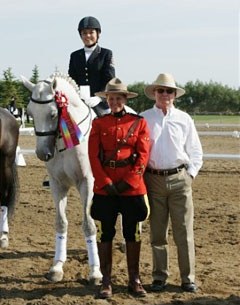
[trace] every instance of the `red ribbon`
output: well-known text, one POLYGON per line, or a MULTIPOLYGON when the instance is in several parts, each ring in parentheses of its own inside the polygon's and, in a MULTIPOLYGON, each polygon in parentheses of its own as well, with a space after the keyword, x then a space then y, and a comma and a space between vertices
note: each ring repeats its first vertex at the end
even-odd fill
POLYGON ((55 100, 58 106, 58 108, 63 108, 68 106, 68 99, 65 94, 60 91, 56 91, 55 94, 55 100))
POLYGON ((67 109, 68 105, 69 105, 68 100, 68 99, 64 93, 57 91, 56 90, 55 96, 55 100, 57 104, 60 111, 59 124, 59 128, 65 144, 66 148, 71 148, 79 144, 80 142, 78 135, 79 135, 80 131, 77 125, 71 116, 67 109))

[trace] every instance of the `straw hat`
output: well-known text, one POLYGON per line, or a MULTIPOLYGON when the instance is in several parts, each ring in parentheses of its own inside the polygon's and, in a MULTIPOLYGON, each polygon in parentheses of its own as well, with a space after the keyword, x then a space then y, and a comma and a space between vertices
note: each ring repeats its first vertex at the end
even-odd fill
POLYGON ((177 98, 185 94, 185 90, 181 88, 176 86, 175 81, 172 75, 167 73, 162 73, 164 74, 159 74, 159 75, 155 81, 151 85, 147 85, 144 90, 145 94, 149 99, 154 100, 155 100, 155 97, 154 90, 158 88, 163 86, 164 87, 172 88, 176 89, 176 98, 177 98))
POLYGON ((133 92, 129 92, 126 85, 123 84, 120 79, 116 78, 113 78, 108 82, 106 86, 105 91, 100 92, 96 92, 95 95, 101 97, 106 98, 108 94, 113 93, 117 93, 126 95, 127 98, 133 98, 137 96, 138 96, 138 94, 133 92))

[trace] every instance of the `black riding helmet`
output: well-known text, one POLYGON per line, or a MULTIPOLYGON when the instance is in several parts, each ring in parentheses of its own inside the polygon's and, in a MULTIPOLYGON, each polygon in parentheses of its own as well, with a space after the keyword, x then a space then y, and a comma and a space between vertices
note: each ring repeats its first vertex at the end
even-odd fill
POLYGON ((88 17, 84 17, 84 18, 80 20, 78 27, 78 30, 80 34, 82 30, 87 29, 97 29, 95 30, 99 33, 101 33, 101 26, 99 22, 95 17, 89 16, 88 17))

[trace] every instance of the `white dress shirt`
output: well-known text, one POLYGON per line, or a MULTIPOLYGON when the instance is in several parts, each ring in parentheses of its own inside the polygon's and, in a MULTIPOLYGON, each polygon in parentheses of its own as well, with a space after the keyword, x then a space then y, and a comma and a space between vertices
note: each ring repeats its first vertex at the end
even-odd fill
POLYGON ((170 169, 175 168, 183 164, 187 164, 187 171, 191 176, 195 177, 200 169, 203 163, 202 159, 203 155, 202 148, 194 123, 191 117, 186 113, 172 106, 168 111, 166 115, 158 108, 154 104, 154 107, 141 113, 148 123, 150 131, 151 150, 148 165, 148 167, 155 169, 170 169))

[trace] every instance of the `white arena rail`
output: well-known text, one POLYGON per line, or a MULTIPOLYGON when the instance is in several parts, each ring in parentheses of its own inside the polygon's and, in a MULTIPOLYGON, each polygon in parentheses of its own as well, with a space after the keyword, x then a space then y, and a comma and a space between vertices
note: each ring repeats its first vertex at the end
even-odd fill
MULTIPOLYGON (((233 131, 198 131, 198 134, 201 136, 230 136, 239 138, 240 136, 240 131, 235 130, 233 131)), ((34 135, 34 129, 33 127, 30 127, 26 128, 20 128, 20 135, 34 135)))
POLYGON ((206 128, 213 127, 224 127, 222 128, 227 127, 239 127, 240 125, 240 117, 239 119, 239 123, 237 124, 231 124, 215 123, 195 123, 195 126, 198 127, 208 127, 206 128))
POLYGON ((236 138, 240 138, 240 131, 198 131, 199 136, 228 136, 236 138))
MULTIPOLYGON (((209 154, 205 153, 207 154, 203 154, 203 158, 206 159, 223 159, 236 160, 240 160, 240 154, 218 154, 212 153, 214 154, 209 154)), ((20 149, 20 153, 22 153, 24 155, 28 155, 35 154, 35 150, 33 149, 20 149)))
POLYGON ((221 159, 236 160, 240 160, 240 154, 203 154, 203 158, 206 159, 221 159))
MULTIPOLYGON (((230 136, 236 138, 240 138, 240 131, 235 130, 233 131, 198 131, 199 136, 230 136)), ((214 159, 236 160, 240 160, 240 154, 223 154, 211 153, 213 154, 204 153, 203 157, 205 160, 214 159)), ((196 124, 196 126, 200 126, 211 127, 209 126, 218 127, 239 127, 239 124, 196 124)), ((34 135, 34 130, 33 126, 28 128, 20 128, 20 135, 34 135)), ((35 150, 33 149, 20 149, 20 153, 24 155, 28 155, 35 154, 35 150)))
POLYGON ((19 130, 21 136, 22 135, 29 135, 33 136, 35 133, 34 132, 34 128, 33 127, 21 128, 21 126, 19 130))

